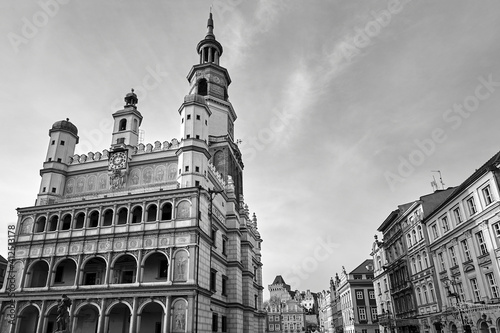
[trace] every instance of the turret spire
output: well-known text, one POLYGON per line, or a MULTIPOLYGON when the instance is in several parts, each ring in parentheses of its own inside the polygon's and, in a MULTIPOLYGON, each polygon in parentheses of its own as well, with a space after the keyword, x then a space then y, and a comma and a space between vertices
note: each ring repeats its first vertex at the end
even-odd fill
POLYGON ((215 35, 213 34, 213 30, 214 26, 213 23, 213 19, 211 11, 210 10, 209 18, 207 24, 207 34, 205 38, 206 39, 215 39, 215 35))

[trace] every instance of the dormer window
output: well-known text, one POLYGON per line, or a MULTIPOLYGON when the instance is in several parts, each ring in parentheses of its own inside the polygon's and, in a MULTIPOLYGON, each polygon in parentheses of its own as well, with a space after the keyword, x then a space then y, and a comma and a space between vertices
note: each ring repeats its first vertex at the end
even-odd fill
POLYGON ((127 125, 127 121, 126 119, 122 119, 119 124, 119 131, 123 131, 125 130, 127 125))

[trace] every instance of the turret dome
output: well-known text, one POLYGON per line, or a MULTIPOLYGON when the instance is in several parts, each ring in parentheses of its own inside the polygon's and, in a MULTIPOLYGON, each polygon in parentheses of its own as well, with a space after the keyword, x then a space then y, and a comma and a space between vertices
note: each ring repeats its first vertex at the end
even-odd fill
POLYGON ((55 122, 49 132, 49 136, 52 131, 65 131, 70 133, 77 137, 78 137, 78 130, 76 126, 72 123, 70 122, 68 118, 65 120, 63 120, 55 122))

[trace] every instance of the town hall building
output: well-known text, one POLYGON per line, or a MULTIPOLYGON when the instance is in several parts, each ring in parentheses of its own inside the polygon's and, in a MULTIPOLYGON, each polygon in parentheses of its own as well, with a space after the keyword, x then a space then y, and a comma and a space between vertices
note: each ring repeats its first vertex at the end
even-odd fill
POLYGON ((49 131, 48 149, 41 173, 41 182, 35 206, 19 208, 11 276, 15 276, 15 321, 8 322, 10 299, 5 298, 6 282, 0 296, 1 303, 0 331, 5 333, 52 332, 56 329, 58 305, 63 293, 72 301, 69 311, 69 331, 74 333, 171 332, 263 332, 266 320, 262 305, 262 285, 261 240, 255 214, 251 215, 243 195, 243 165, 241 153, 234 137, 234 123, 238 117, 227 95, 231 79, 227 70, 219 64, 224 49, 213 33, 213 19, 210 13, 207 36, 196 46, 199 60, 188 73, 188 92, 177 111, 181 138, 149 144, 139 143, 139 132, 143 117, 138 107, 139 97, 133 91, 126 95, 124 107, 111 115, 114 121, 110 147, 100 152, 79 155, 74 153, 79 141, 78 128, 67 119, 55 123, 49 131))

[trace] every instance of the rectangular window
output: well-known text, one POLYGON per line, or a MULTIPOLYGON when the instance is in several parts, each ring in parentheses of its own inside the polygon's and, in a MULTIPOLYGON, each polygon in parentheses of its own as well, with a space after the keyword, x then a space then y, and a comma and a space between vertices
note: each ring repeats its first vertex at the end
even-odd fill
POLYGON ((227 255, 227 239, 223 237, 222 240, 222 253, 223 255, 227 255))
POLYGON ((453 246, 449 248, 450 259, 451 261, 452 266, 457 266, 458 264, 455 251, 454 247, 453 246))
POLYGON ((217 291, 216 290, 216 277, 217 271, 213 270, 211 270, 210 275, 210 290, 213 292, 217 291))
POLYGON ((199 166, 195 166, 195 172, 198 172, 199 174, 200 170, 199 166))
POLYGON ((446 216, 443 216, 441 219, 441 223, 444 233, 445 233, 450 230, 449 224, 446 216))
POLYGON ((190 118, 191 120, 191 115, 189 113, 187 116, 188 121, 190 118))
POLYGON ((467 239, 465 239, 461 241, 462 247, 463 252, 465 260, 468 261, 472 260, 470 251, 467 239))
POLYGON ((187 134, 186 137, 186 139, 190 139, 191 135, 190 137, 190 134, 187 134))
POLYGON ((359 320, 362 321, 362 320, 365 321, 367 320, 366 315, 366 311, 364 307, 359 307, 358 310, 359 320))
POLYGON ((226 316, 222 316, 221 319, 221 331, 223 332, 227 332, 227 318, 226 316))
POLYGON ((434 239, 437 239, 439 236, 436 225, 435 224, 431 226, 431 228, 432 234, 434 239))
POLYGON ((361 329, 362 333, 366 333, 369 331, 366 329, 362 329, 362 331, 361 329))
POLYGON ((56 193, 56 189, 54 186, 51 190, 52 193, 56 193))
POLYGON ((269 327, 269 331, 274 331, 274 324, 270 324, 269 327))
POLYGON ((460 282, 456 284, 457 290, 458 293, 461 300, 461 301, 465 301, 465 295, 463 287, 463 284, 460 282))
POLYGON ((356 298, 359 299, 363 299, 363 291, 356 291, 356 298))
POLYGON ((493 201, 491 193, 490 187, 489 185, 482 189, 483 196, 486 206, 492 203, 493 201))
POLYGON ((196 120, 201 120, 201 119, 200 115, 196 115, 196 120))
POLYGON ((200 139, 200 136, 198 135, 195 136, 196 139, 200 139))
POLYGON ((482 256, 483 255, 488 254, 488 252, 486 244, 482 231, 478 231, 480 232, 476 233, 476 237, 478 244, 479 249, 482 256))
POLYGON ((46 192, 46 187, 43 187, 42 192, 46 192))
POLYGON ((493 225, 493 227, 496 237, 499 237, 500 239, 500 223, 497 223, 493 225))
POLYGON ((495 277, 494 277, 493 273, 487 273, 486 276, 489 285, 492 298, 499 298, 500 294, 499 293, 498 287, 496 283, 495 277))
POLYGON ((278 331, 280 330, 280 324, 275 324, 275 328, 277 332, 278 331))
POLYGON ((226 276, 222 276, 222 287, 221 294, 225 296, 227 296, 227 282, 228 278, 226 276))
POLYGON ((369 298, 371 299, 375 299, 375 292, 372 290, 370 290, 369 293, 369 298))
POLYGON ((478 285, 476 277, 469 280, 471 281, 470 282, 472 291, 475 303, 480 301, 480 291, 478 285))
POLYGON ((476 213, 477 211, 474 199, 472 196, 471 198, 470 198, 466 200, 469 213, 469 215, 472 215, 476 213))
POLYGON ((217 332, 218 330, 218 314, 214 313, 212 315, 212 332, 217 332))
POLYGON ((454 209, 453 212, 456 222, 456 224, 458 224, 462 222, 462 219, 460 209, 459 207, 458 207, 454 209))
POLYGON ((372 321, 376 321, 378 320, 377 309, 376 307, 372 307, 371 310, 372 321))
POLYGON ((189 172, 189 166, 185 166, 185 172, 189 172))
POLYGON ((438 252, 438 256, 439 262, 441 266, 441 271, 445 271, 446 269, 446 267, 443 254, 441 251, 439 254, 438 252))
POLYGON ((63 146, 65 145, 65 141, 63 140, 61 140, 60 145, 63 146))
POLYGON ((54 145, 55 144, 55 140, 52 140, 51 143, 51 145, 54 145))

